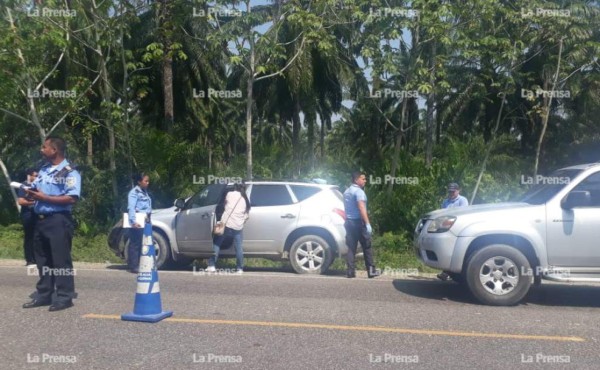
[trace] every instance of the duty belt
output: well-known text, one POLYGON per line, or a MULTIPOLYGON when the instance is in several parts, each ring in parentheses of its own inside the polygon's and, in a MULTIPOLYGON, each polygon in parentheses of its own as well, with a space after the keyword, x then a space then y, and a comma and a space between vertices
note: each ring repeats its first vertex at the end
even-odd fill
POLYGON ((36 217, 41 220, 45 219, 57 214, 61 214, 66 216, 70 216, 70 212, 51 212, 53 213, 40 214, 36 214, 36 217))

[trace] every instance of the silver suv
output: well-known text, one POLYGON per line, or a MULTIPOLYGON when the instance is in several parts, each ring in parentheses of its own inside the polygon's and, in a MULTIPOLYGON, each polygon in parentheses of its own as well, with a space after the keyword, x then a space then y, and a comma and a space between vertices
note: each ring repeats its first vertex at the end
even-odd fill
POLYGON ((513 305, 521 301, 527 293, 532 283, 540 284, 542 279, 564 282, 600 282, 600 276, 600 167, 599 163, 569 167, 556 171, 550 176, 522 177, 521 182, 536 184, 519 202, 481 205, 432 211, 422 218, 416 226, 414 244, 417 255, 426 265, 446 271, 457 282, 465 284, 477 300, 485 304, 494 305, 513 305))
MULTIPOLYGON (((244 257, 265 258, 275 260, 288 259, 296 273, 317 274, 324 273, 337 256, 344 256, 347 251, 345 240, 343 196, 336 186, 308 183, 284 182, 247 182, 247 193, 252 206, 249 219, 244 228, 244 257)), ((214 220, 216 206, 221 196, 229 185, 212 183, 187 200, 177 199, 172 208, 156 210, 152 214, 153 238, 157 251, 157 268, 164 268, 189 264, 193 258, 207 258, 213 255, 212 240, 212 227, 214 220)), ((127 234, 119 222, 111 231, 108 240, 109 246, 118 257, 126 258, 127 234)), ((220 258, 235 257, 234 247, 221 249, 220 258)))

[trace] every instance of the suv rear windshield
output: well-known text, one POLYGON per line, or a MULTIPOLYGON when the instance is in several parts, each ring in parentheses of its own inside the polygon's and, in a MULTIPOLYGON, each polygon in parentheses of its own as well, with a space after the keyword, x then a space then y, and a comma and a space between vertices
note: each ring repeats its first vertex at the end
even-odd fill
POLYGON ((313 186, 295 185, 290 185, 290 187, 294 193, 296 197, 299 202, 304 201, 304 200, 309 198, 318 193, 322 190, 320 187, 313 186))

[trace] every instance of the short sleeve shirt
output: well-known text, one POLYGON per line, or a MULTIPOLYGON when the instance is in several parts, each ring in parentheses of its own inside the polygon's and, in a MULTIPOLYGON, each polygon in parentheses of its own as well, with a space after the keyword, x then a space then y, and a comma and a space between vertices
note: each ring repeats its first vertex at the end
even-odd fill
POLYGON ((444 199, 443 203, 442 204, 442 208, 452 208, 457 207, 468 206, 468 200, 463 196, 459 195, 454 199, 447 199, 449 198, 444 199))
MULTIPOLYGON (((48 164, 41 168, 36 179, 32 184, 32 188, 37 189, 48 195, 55 196, 62 196, 66 195, 79 198, 81 191, 81 177, 78 171, 70 167, 70 164, 66 159, 56 166, 48 164)), ((34 212, 37 214, 48 214, 56 212, 72 212, 72 204, 56 204, 37 200, 34 204, 34 212)))
POLYGON ((344 203, 345 211, 347 219, 356 220, 360 220, 361 218, 360 212, 358 206, 358 201, 365 201, 365 208, 367 204, 367 198, 366 194, 362 188, 355 184, 352 184, 344 193, 344 203))

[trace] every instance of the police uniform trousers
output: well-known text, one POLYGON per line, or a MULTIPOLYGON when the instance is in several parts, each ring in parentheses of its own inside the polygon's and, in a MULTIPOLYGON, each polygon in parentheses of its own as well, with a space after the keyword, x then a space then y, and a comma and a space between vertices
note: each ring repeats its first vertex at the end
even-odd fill
POLYGON ((21 219, 24 231, 24 242, 23 240, 24 257, 27 265, 35 263, 34 250, 34 237, 36 216, 33 211, 32 208, 23 206, 21 210, 21 219))
POLYGON ((347 264, 347 272, 352 275, 355 271, 355 257, 357 250, 357 245, 359 241, 362 246, 365 264, 368 274, 370 275, 374 272, 375 268, 373 260, 373 255, 371 245, 371 236, 367 231, 366 227, 361 219, 347 219, 344 225, 346 232, 346 244, 348 248, 348 252, 346 256, 347 264))
POLYGON ((139 268, 139 264, 142 246, 143 238, 144 228, 128 228, 129 236, 129 241, 127 253, 127 264, 129 270, 136 270, 139 268))
POLYGON ((74 296, 74 273, 71 255, 73 232, 74 234, 74 223, 70 213, 54 213, 50 215, 37 215, 37 219, 35 224, 34 243, 34 253, 40 279, 36 285, 37 291, 37 300, 51 302, 53 293, 56 292, 56 299, 53 303, 63 303, 71 301, 74 296))

